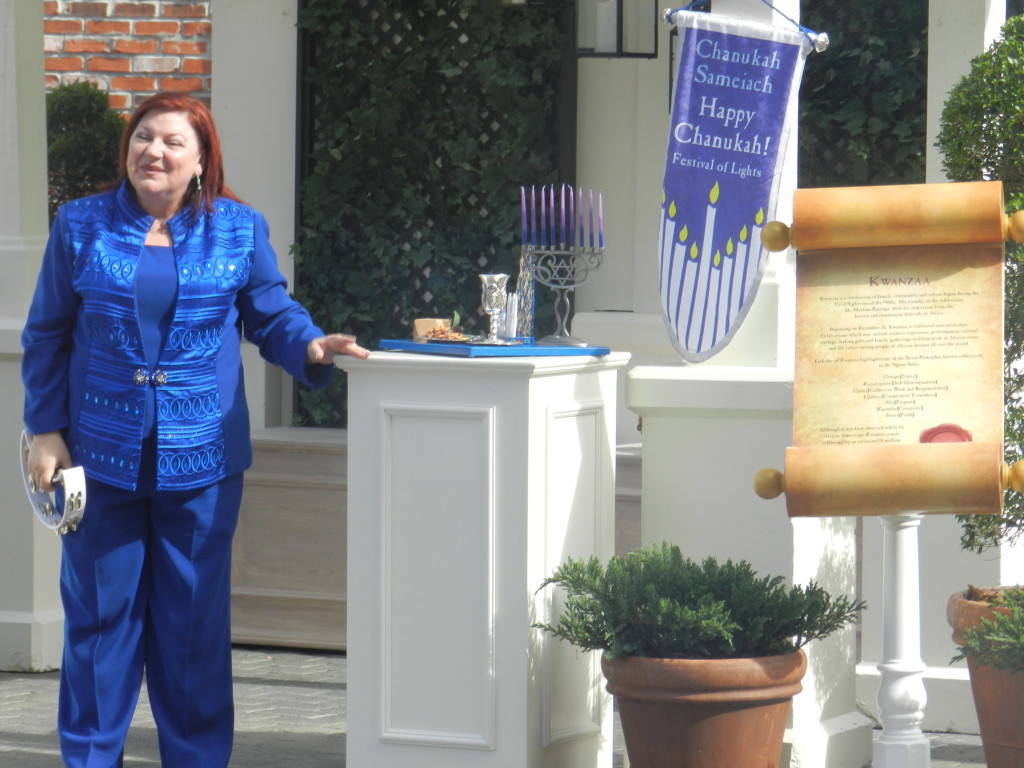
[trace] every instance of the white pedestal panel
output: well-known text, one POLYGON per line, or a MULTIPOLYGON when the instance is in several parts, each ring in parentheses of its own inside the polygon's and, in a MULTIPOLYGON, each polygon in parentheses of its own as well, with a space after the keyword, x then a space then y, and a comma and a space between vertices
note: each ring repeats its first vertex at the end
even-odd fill
POLYGON ((347 764, 368 768, 491 766, 506 768, 608 768, 612 757, 610 702, 596 658, 530 628, 533 622, 551 618, 554 597, 536 588, 567 557, 610 557, 614 550, 614 433, 617 371, 629 356, 468 359, 376 352, 366 361, 338 358, 349 379, 348 731, 347 764))

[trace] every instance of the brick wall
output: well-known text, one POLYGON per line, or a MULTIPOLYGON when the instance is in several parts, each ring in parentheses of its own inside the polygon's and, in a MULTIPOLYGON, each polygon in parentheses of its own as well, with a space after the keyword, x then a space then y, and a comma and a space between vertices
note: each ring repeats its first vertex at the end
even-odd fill
POLYGON ((159 90, 187 91, 208 102, 210 97, 211 64, 210 51, 212 1, 150 0, 144 2, 44 0, 44 39, 46 84, 47 90, 60 84, 81 80, 89 80, 109 94, 111 105, 119 111, 131 112, 142 99, 159 90))

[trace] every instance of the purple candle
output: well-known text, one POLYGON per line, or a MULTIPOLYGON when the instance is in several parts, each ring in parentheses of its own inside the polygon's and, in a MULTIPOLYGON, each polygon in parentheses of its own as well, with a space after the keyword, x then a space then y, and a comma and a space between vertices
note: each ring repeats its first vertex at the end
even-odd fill
POLYGON ((527 208, 526 201, 525 186, 521 186, 521 242, 524 247, 527 243, 527 208))
POLYGON ((603 193, 599 191, 598 202, 598 227, 599 247, 604 248, 603 225, 603 193))
POLYGON ((561 186, 560 201, 560 243, 563 249, 567 241, 566 230, 566 208, 565 185, 564 182, 561 186))
POLYGON ((557 237, 557 231, 555 215, 555 193, 554 184, 552 184, 550 188, 549 211, 549 245, 553 247, 557 245, 556 239, 557 237))
POLYGON ((594 208, 593 191, 591 187, 589 191, 589 247, 594 249, 594 208))
POLYGON ((584 210, 583 191, 581 187, 577 191, 578 200, 577 203, 577 213, 579 225, 579 239, 578 243, 579 247, 584 247, 584 210))
POLYGON ((546 187, 542 186, 540 209, 540 228, 541 232, 540 243, 541 247, 547 247, 547 226, 546 203, 546 187))
POLYGON ((535 185, 531 185, 531 212, 530 219, 531 241, 533 246, 537 246, 537 229, 536 227, 537 215, 536 192, 535 185))
POLYGON ((576 220, 575 199, 575 191, 570 184, 569 191, 569 219, 568 242, 570 248, 575 245, 575 224, 576 220))

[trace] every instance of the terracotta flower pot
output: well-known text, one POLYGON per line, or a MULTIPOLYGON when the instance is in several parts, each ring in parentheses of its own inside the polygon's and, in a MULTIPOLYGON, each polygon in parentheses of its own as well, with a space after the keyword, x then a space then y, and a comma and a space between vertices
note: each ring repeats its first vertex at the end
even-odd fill
POLYGON ((801 651, 786 655, 747 659, 715 659, 709 660, 630 658, 612 660, 602 659, 602 668, 607 679, 607 689, 616 699, 631 768, 776 768, 780 757, 785 727, 792 697, 802 689, 801 682, 807 663, 805 653, 801 651))
MULTIPOLYGON (((979 665, 968 657, 967 663, 986 761, 988 768, 1024 768, 1024 673, 1016 673, 986 665, 979 665)), ((954 631, 952 637, 954 643, 962 644, 967 629, 979 625, 982 617, 990 617, 996 609, 986 600, 968 600, 965 592, 951 595, 947 605, 947 620, 954 631)))

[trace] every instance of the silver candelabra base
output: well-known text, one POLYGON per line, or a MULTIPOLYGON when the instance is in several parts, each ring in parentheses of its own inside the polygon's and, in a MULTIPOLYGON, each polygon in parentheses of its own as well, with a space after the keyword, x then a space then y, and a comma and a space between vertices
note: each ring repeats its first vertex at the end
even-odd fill
POLYGON ((540 248, 524 245, 532 277, 535 281, 554 290, 556 294, 554 309, 555 313, 556 329, 554 333, 537 340, 536 344, 587 347, 587 342, 571 335, 568 328, 572 293, 589 279, 590 275, 600 267, 603 256, 603 247, 582 247, 540 248))

